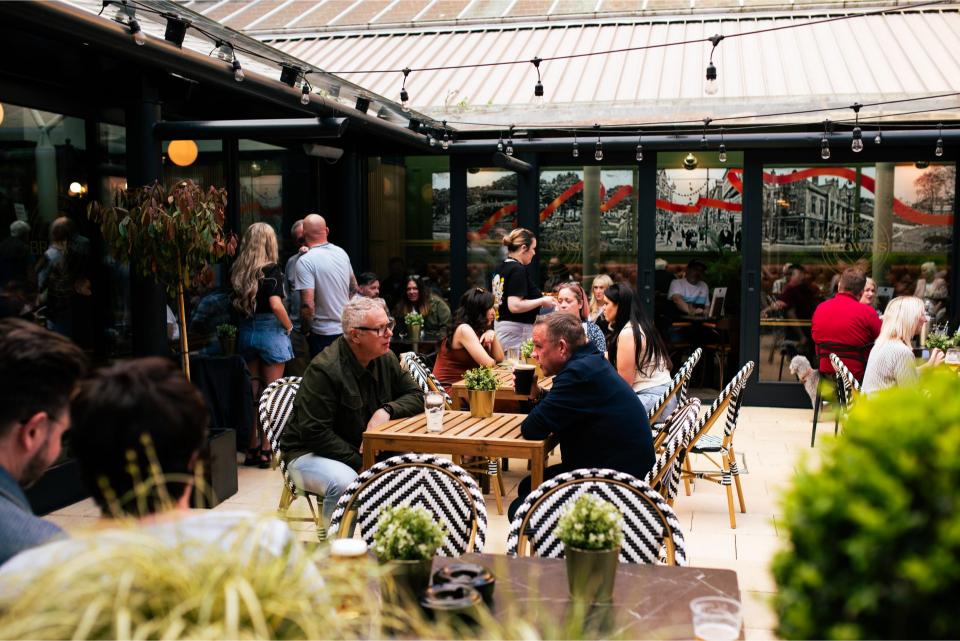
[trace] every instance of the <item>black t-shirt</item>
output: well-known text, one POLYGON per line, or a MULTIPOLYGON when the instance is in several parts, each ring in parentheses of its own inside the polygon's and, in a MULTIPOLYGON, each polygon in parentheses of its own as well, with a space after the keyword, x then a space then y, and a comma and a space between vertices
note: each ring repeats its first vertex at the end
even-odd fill
POLYGON ((514 296, 524 299, 534 299, 542 297, 542 292, 536 284, 527 268, 516 260, 507 257, 494 271, 491 288, 494 295, 494 304, 499 313, 498 319, 502 321, 510 321, 529 324, 533 324, 539 312, 539 308, 519 314, 509 312, 507 301, 510 296, 514 296))
POLYGON ((283 289, 283 276, 279 264, 270 264, 263 268, 263 277, 258 283, 258 288, 255 300, 255 314, 273 313, 269 301, 270 297, 275 296, 279 296, 282 300, 284 296, 283 289))

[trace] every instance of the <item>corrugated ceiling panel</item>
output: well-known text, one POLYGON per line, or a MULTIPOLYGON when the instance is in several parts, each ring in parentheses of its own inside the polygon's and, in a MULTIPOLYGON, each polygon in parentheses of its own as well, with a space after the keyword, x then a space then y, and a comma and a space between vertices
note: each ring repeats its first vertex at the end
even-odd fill
POLYGON ((281 0, 260 0, 260 1, 241 13, 230 19, 226 19, 222 22, 225 26, 242 31, 246 26, 281 5, 281 0))
POLYGON ((389 6, 391 0, 364 0, 334 24, 341 25, 368 24, 372 18, 389 6))
MULTIPOLYGON (((609 56, 605 56, 603 76, 603 80, 598 86, 595 96, 595 100, 607 102, 615 100, 624 75, 631 73, 630 69, 626 66, 627 53, 617 53, 609 56)), ((620 49, 629 47, 632 37, 633 29, 626 26, 613 26, 610 43, 610 49, 620 49)))
POLYGON ((559 0, 555 5, 550 15, 557 16, 567 14, 581 14, 594 12, 596 5, 596 0, 559 0))
POLYGON ((385 13, 378 18, 376 24, 388 24, 410 22, 424 7, 424 2, 417 0, 402 0, 393 6, 385 13))
MULTIPOLYGON (((662 49, 664 56, 659 72, 659 90, 656 95, 663 99, 673 99, 681 97, 681 74, 677 72, 688 47, 673 46, 662 49)), ((683 23, 666 24, 665 42, 671 42, 680 41, 688 39, 687 31, 690 25, 683 23)))
MULTIPOLYGON (((486 105, 485 96, 460 95, 465 93, 461 88, 464 82, 474 74, 481 75, 485 78, 483 88, 493 95, 499 95, 503 88, 500 84, 502 69, 498 67, 484 67, 482 68, 438 71, 425 74, 426 82, 422 90, 424 104, 437 106, 449 110, 451 106, 465 100, 472 104, 477 104, 482 99, 486 105)), ((482 34, 448 34, 437 51, 441 54, 434 59, 436 64, 443 64, 439 60, 448 60, 452 64, 466 64, 472 62, 491 62, 511 58, 506 53, 509 43, 509 37, 500 32, 486 32, 482 34), (498 43, 492 47, 488 46, 490 40, 494 40, 498 43), (477 42, 478 37, 483 39, 482 43, 477 42)))
MULTIPOLYGON (((767 94, 767 85, 765 77, 766 67, 763 63, 761 44, 759 38, 749 36, 737 39, 742 43, 743 59, 749 61, 745 69, 744 96, 762 96, 767 94)), ((747 30, 754 30, 769 25, 769 21, 751 21, 747 30)))
MULTIPOLYGON (((624 55, 623 70, 619 82, 615 100, 630 102, 638 100, 640 96, 640 83, 645 66, 646 50, 629 51, 624 55)), ((630 35, 629 47, 645 46, 650 40, 650 27, 646 25, 639 25, 635 28, 627 29, 630 35)))
POLYGON ((809 28, 791 30, 796 47, 791 53, 793 64, 801 68, 810 92, 823 95, 835 93, 835 88, 831 82, 832 74, 823 51, 818 44, 815 32, 809 28))
MULTIPOLYGON (((591 96, 591 100, 596 101, 603 100, 599 96, 605 83, 609 83, 612 87, 615 83, 619 72, 615 70, 611 71, 608 66, 609 56, 590 56, 584 58, 584 73, 578 91, 587 96, 591 96)), ((589 48, 592 52, 613 49, 613 40, 615 33, 615 26, 603 26, 593 31, 594 37, 589 48)))
POLYGON ((960 16, 951 12, 938 17, 927 14, 916 15, 907 17, 913 22, 915 32, 932 58, 937 60, 938 70, 944 80, 945 88, 952 89, 949 79, 960 78, 960 16))
POLYGON ((642 0, 604 0, 601 6, 601 11, 619 12, 622 11, 631 11, 640 10, 642 7, 642 0))
POLYGON ((512 8, 508 16, 513 17, 544 15, 553 3, 552 0, 518 0, 512 8))
POLYGON ((438 0, 418 17, 418 21, 455 20, 458 16, 466 7, 469 0, 438 0))
POLYGON ((503 13, 511 4, 512 0, 476 0, 460 17, 463 19, 483 19, 496 18, 500 17, 503 13))
POLYGON ((284 28, 289 23, 317 4, 315 0, 295 0, 294 2, 281 9, 274 14, 256 24, 253 29, 257 31, 261 31, 284 28))
POLYGON ((327 26, 330 21, 353 4, 355 0, 327 0, 324 4, 314 11, 304 15, 304 17, 296 22, 294 26, 298 28, 306 28, 315 27, 319 28, 327 26))
POLYGON ((215 6, 208 11, 210 12, 203 15, 212 20, 221 21, 225 18, 241 10, 248 10, 251 4, 256 4, 260 0, 234 0, 219 6, 215 6))

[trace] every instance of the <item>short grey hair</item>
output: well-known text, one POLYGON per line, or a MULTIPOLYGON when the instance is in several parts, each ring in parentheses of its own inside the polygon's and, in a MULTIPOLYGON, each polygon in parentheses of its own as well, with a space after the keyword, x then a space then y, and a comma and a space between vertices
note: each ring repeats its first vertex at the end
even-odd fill
POLYGON ((295 221, 291 227, 290 231, 292 236, 296 237, 298 234, 297 232, 298 228, 302 228, 304 224, 304 219, 300 219, 295 221))
POLYGON ((563 338, 571 348, 576 348, 586 344, 587 340, 583 325, 579 317, 574 315, 554 312, 550 314, 537 317, 534 326, 541 325, 546 328, 548 338, 552 343, 556 343, 563 338))
POLYGON ((381 300, 364 297, 353 297, 345 306, 342 313, 342 328, 345 335, 349 330, 363 325, 368 314, 379 309, 385 309, 385 305, 381 300))
POLYGON ((30 234, 30 227, 28 223, 20 220, 16 220, 10 224, 10 231, 11 237, 16 238, 20 237, 25 238, 30 234))

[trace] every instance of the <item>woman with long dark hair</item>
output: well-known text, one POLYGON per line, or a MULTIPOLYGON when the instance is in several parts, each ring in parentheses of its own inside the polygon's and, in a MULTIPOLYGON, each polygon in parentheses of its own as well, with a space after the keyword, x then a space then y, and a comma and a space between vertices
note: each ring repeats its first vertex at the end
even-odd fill
POLYGON ((504 352, 493 329, 494 309, 493 295, 482 288, 472 288, 463 294, 453 319, 447 330, 447 335, 441 343, 433 372, 448 393, 452 384, 462 379, 465 371, 480 366, 492 366, 504 359, 504 352))
MULTIPOLYGON (((648 412, 660 397, 669 389, 671 381, 671 362, 666 344, 636 298, 632 289, 625 282, 609 286, 604 293, 607 302, 604 311, 610 330, 607 341, 609 359, 623 379, 632 387, 648 412)), ((677 401, 673 400, 662 415, 669 415, 677 401)))
POLYGON ((405 320, 406 313, 419 312, 424 319, 423 332, 441 332, 447 329, 451 320, 451 313, 448 305, 439 297, 431 293, 421 277, 417 275, 412 275, 407 278, 403 296, 392 312, 399 331, 407 331, 405 320))

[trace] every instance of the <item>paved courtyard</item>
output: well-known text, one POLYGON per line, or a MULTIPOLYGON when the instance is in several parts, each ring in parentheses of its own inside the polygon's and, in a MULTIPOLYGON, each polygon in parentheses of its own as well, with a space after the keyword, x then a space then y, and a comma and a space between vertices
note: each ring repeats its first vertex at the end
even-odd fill
MULTIPOLYGON (((785 541, 780 493, 793 477, 795 468, 803 455, 811 453, 809 446, 811 410, 746 407, 742 411, 734 442, 740 458, 747 513, 737 515, 737 530, 729 529, 724 491, 719 485, 700 481, 690 496, 680 495, 675 506, 684 531, 690 565, 731 569, 737 572, 742 593, 747 640, 774 638, 775 618, 768 604, 776 588, 768 568, 773 555, 785 541)), ((269 513, 276 509, 281 489, 280 471, 240 467, 239 492, 215 509, 242 509, 269 513)), ((98 510, 90 499, 52 513, 48 518, 72 532, 80 532, 97 524, 98 510)), ((485 552, 504 553, 509 524, 505 515, 497 515, 493 496, 488 494, 487 507, 490 522, 485 552)), ((527 469, 523 461, 514 461, 505 477, 508 493, 506 504, 515 497, 516 486, 527 469)), ((832 434, 832 418, 821 421, 818 446, 832 434)), ((312 526, 305 523, 292 523, 306 541, 313 540, 312 526)), ((303 500, 297 500, 290 515, 309 515, 303 500)))

